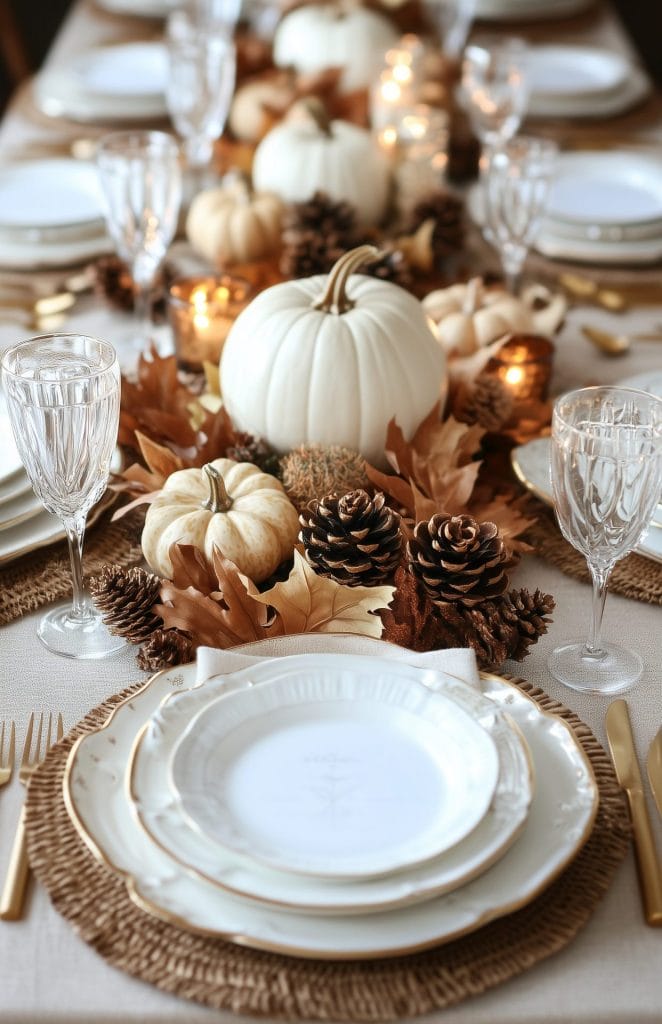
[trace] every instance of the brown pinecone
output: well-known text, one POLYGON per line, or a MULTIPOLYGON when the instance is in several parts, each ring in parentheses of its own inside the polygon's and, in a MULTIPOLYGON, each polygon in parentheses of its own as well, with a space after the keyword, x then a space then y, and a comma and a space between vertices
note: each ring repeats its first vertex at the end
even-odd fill
POLYGON ((481 144, 473 132, 466 114, 455 101, 451 108, 451 119, 447 173, 450 182, 461 184, 474 179, 478 176, 481 151, 481 144))
POLYGON ((369 482, 366 474, 364 458, 357 451, 338 445, 327 446, 313 444, 302 445, 284 456, 280 461, 280 473, 283 485, 289 498, 299 511, 305 511, 310 501, 316 499, 321 500, 326 494, 335 493, 340 496, 358 488, 366 488, 369 482))
POLYGON ((453 405, 453 413, 457 419, 470 425, 477 424, 487 430, 494 432, 498 431, 509 418, 513 408, 513 398, 511 392, 500 380, 487 374, 480 374, 472 384, 459 389, 453 405))
POLYGON ((435 265, 439 266, 450 256, 461 250, 464 242, 464 202, 450 192, 438 190, 419 200, 413 210, 407 232, 412 235, 426 221, 432 219, 435 223, 432 239, 433 256, 435 265))
POLYGON ((283 218, 282 239, 283 246, 280 265, 281 272, 289 277, 300 278, 328 272, 339 257, 357 243, 357 216, 355 208, 347 201, 334 202, 325 192, 317 191, 309 200, 291 205, 286 211, 283 218))
POLYGON ((528 655, 530 646, 536 643, 540 636, 545 634, 555 606, 555 601, 552 595, 542 593, 538 588, 532 595, 525 587, 518 591, 513 589, 504 599, 504 603, 515 619, 518 633, 517 641, 508 656, 514 660, 521 661, 528 655))
POLYGON ((275 476, 279 476, 279 456, 271 446, 261 438, 257 438, 248 432, 236 432, 235 437, 235 443, 226 449, 226 457, 239 462, 249 462, 258 466, 262 471, 275 476))
POLYGON ((399 562, 402 543, 400 528, 400 516, 385 504, 385 496, 380 491, 373 499, 363 489, 356 489, 343 496, 329 495, 321 501, 311 501, 308 510, 299 517, 302 528, 300 538, 304 545, 306 559, 319 575, 332 578, 341 584, 371 586, 378 585, 393 574, 399 562))
POLYGON ((134 282, 130 271, 126 264, 115 255, 107 255, 99 258, 94 265, 94 290, 112 305, 122 310, 130 312, 134 307, 134 282))
POLYGON ((479 523, 469 515, 451 515, 440 512, 427 521, 418 523, 407 549, 410 570, 421 582, 428 596, 437 604, 458 603, 470 607, 503 594, 508 585, 507 569, 510 563, 509 556, 496 525, 490 522, 479 523))
POLYGON ((140 644, 149 638, 153 632, 162 625, 162 619, 153 613, 152 607, 158 601, 161 582, 160 578, 138 567, 133 567, 127 570, 117 565, 105 565, 98 576, 91 577, 89 587, 95 605, 102 614, 103 621, 112 634, 124 637, 131 643, 140 644))
POLYGON ((405 289, 409 289, 413 281, 411 269, 403 252, 398 249, 391 249, 385 246, 377 259, 361 267, 358 272, 367 275, 396 284, 405 289))
POLYGON ((176 628, 156 629, 135 657, 140 670, 154 672, 167 667, 185 664, 193 659, 194 651, 194 646, 189 634, 176 628))

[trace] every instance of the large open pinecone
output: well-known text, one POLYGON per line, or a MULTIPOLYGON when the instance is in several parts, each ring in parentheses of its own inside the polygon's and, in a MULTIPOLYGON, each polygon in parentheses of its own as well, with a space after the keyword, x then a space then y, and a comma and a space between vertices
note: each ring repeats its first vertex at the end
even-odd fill
POLYGON ((162 619, 153 613, 152 607, 158 601, 161 581, 157 576, 138 567, 126 569, 118 565, 105 565, 98 576, 91 577, 89 587, 94 603, 102 615, 103 622, 112 634, 124 637, 131 643, 140 644, 146 641, 156 629, 162 625, 162 619))
POLYGON ((432 247, 435 266, 440 266, 450 256, 461 250, 464 242, 465 225, 464 220, 464 202, 450 192, 438 190, 422 198, 413 209, 408 230, 412 235, 426 221, 432 219, 435 225, 432 237, 432 247))
POLYGON ((491 522, 478 523, 472 516, 438 513, 427 522, 418 523, 407 549, 410 570, 420 581, 429 597, 437 604, 458 603, 470 607, 503 594, 508 586, 507 570, 510 560, 497 526, 491 522))
POLYGON ((283 246, 280 267, 281 271, 288 277, 300 278, 328 272, 340 256, 357 244, 357 214, 353 205, 345 201, 334 202, 325 192, 317 191, 311 198, 304 202, 293 204, 286 210, 283 218, 282 239, 283 246))
POLYGON ((365 490, 357 489, 339 498, 335 495, 329 495, 321 501, 311 501, 307 512, 300 515, 301 535, 306 558, 319 575, 332 578, 343 584, 369 586, 381 584, 394 572, 399 562, 402 543, 399 514, 386 506, 384 494, 379 493, 372 499, 365 490))

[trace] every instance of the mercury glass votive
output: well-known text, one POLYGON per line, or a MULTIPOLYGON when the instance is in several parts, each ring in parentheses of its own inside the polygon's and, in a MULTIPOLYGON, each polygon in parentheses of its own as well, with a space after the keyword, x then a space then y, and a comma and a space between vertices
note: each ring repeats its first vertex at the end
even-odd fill
POLYGON ((548 338, 538 335, 514 334, 500 349, 487 365, 485 372, 497 378, 506 386, 513 396, 515 412, 518 406, 545 401, 548 395, 553 359, 554 345, 548 338))
POLYGON ((218 363, 226 337, 235 320, 250 298, 251 286, 247 280, 227 274, 217 276, 179 278, 168 289, 168 313, 173 332, 177 362, 181 368, 190 371, 200 371, 205 362, 218 363))

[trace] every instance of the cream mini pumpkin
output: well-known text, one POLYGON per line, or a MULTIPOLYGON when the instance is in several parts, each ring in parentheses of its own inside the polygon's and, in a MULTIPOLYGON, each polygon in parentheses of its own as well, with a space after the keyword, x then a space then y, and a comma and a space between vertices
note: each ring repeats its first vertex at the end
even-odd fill
POLYGON ((173 571, 168 551, 173 543, 191 544, 211 559, 215 547, 253 581, 260 582, 272 574, 281 562, 291 556, 297 539, 299 526, 297 513, 278 480, 249 463, 239 463, 220 457, 201 469, 186 469, 174 472, 167 479, 161 492, 149 506, 141 539, 144 557, 154 571, 168 578, 173 571))
POLYGON ((367 87, 374 81, 383 62, 385 52, 397 44, 399 35, 389 20, 381 14, 358 5, 329 4, 307 4, 288 13, 277 28, 274 39, 274 61, 277 66, 295 68, 298 73, 311 73, 334 67, 342 68, 341 89, 346 92, 367 87))
POLYGON ((480 278, 474 278, 467 284, 459 284, 432 292, 423 301, 423 307, 436 324, 440 341, 446 353, 461 357, 469 356, 510 332, 551 334, 556 330, 566 310, 566 304, 562 297, 546 293, 547 305, 539 310, 534 309, 534 303, 541 295, 540 289, 533 289, 520 300, 500 288, 486 288, 480 278))
POLYGON ((252 193, 247 183, 241 178, 237 178, 228 185, 200 192, 192 201, 186 221, 186 232, 192 247, 206 259, 218 266, 259 260, 273 253, 280 244, 283 202, 273 193, 252 193))
POLYGON ((236 138, 246 142, 256 142, 264 135, 265 117, 265 109, 271 108, 276 110, 289 107, 297 95, 296 76, 284 70, 280 71, 248 81, 238 87, 234 96, 229 116, 229 125, 236 138))
POLYGON ((304 201, 320 189, 336 201, 344 200, 354 204, 363 224, 372 225, 378 223, 384 215, 389 195, 390 171, 387 159, 369 132, 353 124, 339 120, 329 121, 321 102, 308 99, 294 107, 286 120, 267 133, 256 149, 253 166, 253 180, 256 190, 274 192, 286 202, 304 201))
POLYGON ((378 250, 364 245, 342 256, 330 274, 281 283, 259 294, 237 318, 226 340, 219 366, 225 404, 236 427, 263 437, 282 453, 302 444, 342 445, 354 449, 379 466, 385 465, 384 448, 388 421, 394 416, 408 437, 442 394, 445 384, 445 358, 418 299, 392 283, 353 273, 365 262, 375 258, 378 250))

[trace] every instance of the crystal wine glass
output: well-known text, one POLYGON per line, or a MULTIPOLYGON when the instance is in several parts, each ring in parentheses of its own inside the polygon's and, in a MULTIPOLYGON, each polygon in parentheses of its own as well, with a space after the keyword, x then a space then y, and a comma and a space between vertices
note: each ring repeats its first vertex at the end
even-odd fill
POLYGON ((458 58, 464 49, 475 13, 477 0, 427 0, 426 7, 429 13, 430 18, 438 28, 442 51, 447 57, 458 58))
POLYGON ((212 10, 193 12, 178 10, 170 15, 167 25, 169 68, 167 95, 168 109, 175 128, 184 141, 184 148, 188 166, 199 180, 211 162, 214 141, 221 135, 230 107, 235 81, 235 48, 228 31, 228 25, 215 17, 212 10))
POLYGON ((156 273, 176 232, 182 187, 179 146, 171 136, 160 132, 134 130, 113 133, 101 139, 97 151, 97 162, 106 202, 106 218, 108 229, 118 254, 130 267, 135 286, 135 310, 137 335, 133 345, 140 350, 146 347, 151 332, 150 309, 150 294, 156 273))
POLYGON ((633 389, 614 387, 594 387, 576 390, 559 398, 554 408, 552 430, 552 485, 557 518, 564 537, 586 557, 593 581, 592 619, 587 641, 571 641, 553 650, 548 663, 552 675, 573 690, 602 694, 614 693, 628 688, 641 676, 642 662, 638 654, 601 639, 601 626, 609 576, 616 561, 626 555, 640 542, 650 524, 662 487, 662 399, 633 389))
POLYGON ((557 165, 558 147, 551 141, 523 136, 518 136, 490 154, 484 179, 485 237, 498 249, 508 289, 515 295, 528 251, 537 234, 546 205, 550 186, 557 165))
POLYGON ((120 396, 120 373, 115 351, 109 343, 81 335, 53 334, 25 341, 4 352, 0 366, 14 438, 34 490, 48 511, 61 518, 68 538, 73 585, 73 603, 58 604, 41 619, 37 635, 50 651, 71 658, 102 658, 125 646, 125 640, 109 634, 84 590, 81 560, 86 514, 104 492, 117 439, 120 396))
POLYGON ((465 49, 462 65, 461 91, 465 107, 474 131, 487 151, 494 149, 513 137, 519 128, 527 107, 529 92, 526 64, 527 46, 521 39, 510 37, 485 42, 481 45, 470 45, 465 49))

